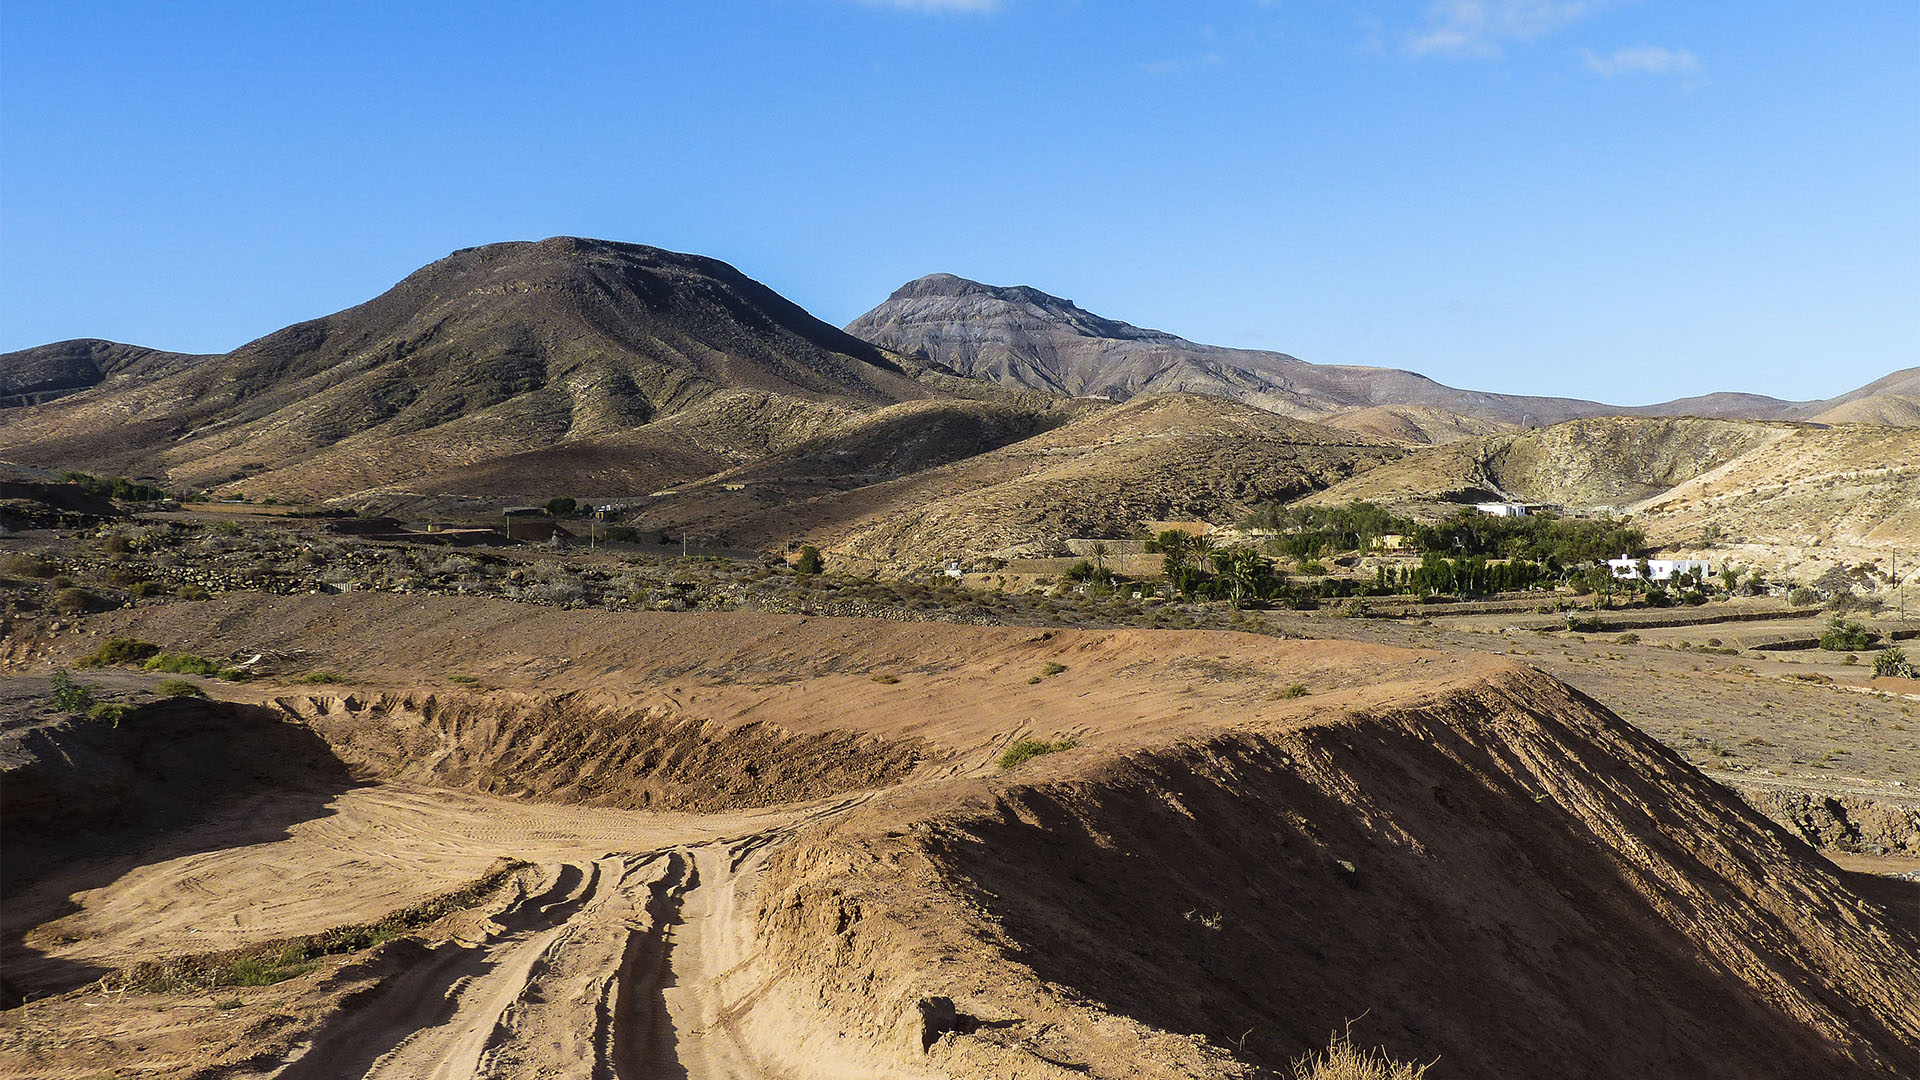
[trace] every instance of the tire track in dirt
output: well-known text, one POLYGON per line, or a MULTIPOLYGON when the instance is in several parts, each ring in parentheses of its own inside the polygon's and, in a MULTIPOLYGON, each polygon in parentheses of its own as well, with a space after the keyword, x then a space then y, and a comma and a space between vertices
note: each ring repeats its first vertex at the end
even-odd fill
POLYGON ((280 1080, 464 1080, 476 1077, 549 1077, 570 1080, 741 1080, 793 1076, 775 1062, 780 1048, 756 1043, 741 1021, 767 995, 765 978, 750 969, 754 948, 750 901, 767 856, 805 824, 838 815, 866 800, 860 795, 794 815, 778 825, 724 839, 639 853, 617 853, 545 867, 538 892, 512 901, 492 920, 495 929, 479 942, 447 941, 334 1017, 277 1075, 280 1080))

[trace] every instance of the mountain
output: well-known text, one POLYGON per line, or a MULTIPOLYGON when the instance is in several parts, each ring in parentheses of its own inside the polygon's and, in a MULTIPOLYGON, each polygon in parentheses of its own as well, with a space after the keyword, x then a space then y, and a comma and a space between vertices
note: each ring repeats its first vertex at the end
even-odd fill
POLYGON ((12 408, 42 403, 93 387, 112 376, 132 377, 151 376, 181 370, 207 358, 203 356, 167 352, 97 339, 81 339, 54 343, 0 356, 0 408, 12 408))
POLYGON ((1412 372, 1387 368, 1313 364, 1283 353, 1208 345, 1096 315, 1067 300, 1028 286, 995 287, 948 274, 934 274, 908 282, 877 307, 847 325, 848 333, 902 354, 919 354, 959 373, 1000 383, 1119 400, 1152 393, 1193 392, 1227 397, 1286 415, 1318 419, 1343 409, 1416 406, 1474 419, 1529 428, 1598 415, 1690 416, 1751 419, 1806 419, 1855 395, 1891 391, 1920 381, 1920 367, 1893 374, 1870 387, 1829 401, 1793 402, 1751 394, 1718 393, 1641 407, 1621 407, 1571 398, 1521 396, 1454 389, 1412 372))
POLYGON ((1920 427, 1920 397, 1902 394, 1879 393, 1843 402, 1814 416, 1813 422, 1830 425, 1849 423, 1912 428, 1920 427))
MULTIPOLYGON (((1281 416, 1217 397, 1168 393, 1120 404, 1077 403, 1077 413, 1058 408, 1024 418, 1038 433, 942 463, 900 471, 879 470, 848 483, 849 437, 838 434, 650 502, 635 520, 639 524, 750 547, 776 546, 785 539, 805 537, 835 555, 884 574, 993 555, 1047 553, 1065 537, 1126 537, 1144 520, 1195 519, 1229 522, 1263 502, 1302 496, 1401 457, 1406 451, 1386 440, 1281 416)), ((874 414, 871 422, 892 428, 926 406, 902 406, 874 414)))
POLYGON ((398 485, 475 494, 536 494, 569 487, 586 462, 643 489, 721 469, 811 435, 850 414, 908 400, 941 396, 885 351, 831 327, 724 262, 637 245, 559 237, 465 249, 431 264, 365 304, 278 331, 221 356, 182 358, 103 343, 72 342, 0 356, 0 372, 17 397, 47 386, 66 395, 26 409, 0 411, 0 455, 23 463, 162 477, 174 484, 320 499, 398 485), (515 455, 534 455, 536 468, 502 471, 482 466, 515 455))

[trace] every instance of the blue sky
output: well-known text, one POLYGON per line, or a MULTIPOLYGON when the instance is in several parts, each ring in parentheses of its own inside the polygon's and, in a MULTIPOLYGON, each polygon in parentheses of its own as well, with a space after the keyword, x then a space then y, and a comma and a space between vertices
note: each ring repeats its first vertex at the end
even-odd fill
POLYGON ((1920 361, 1920 5, 1904 0, 1836 4, 1557 0, 1101 2, 1097 0, 810 0, 561 4, 84 4, 0 2, 0 349, 90 335, 185 351, 215 351, 372 297, 412 270, 461 246, 570 233, 647 243, 722 257, 837 325, 859 315, 908 278, 935 271, 1041 287, 1103 314, 1212 343, 1280 349, 1315 362, 1404 366, 1457 386, 1640 403, 1722 388, 1822 398, 1920 361))

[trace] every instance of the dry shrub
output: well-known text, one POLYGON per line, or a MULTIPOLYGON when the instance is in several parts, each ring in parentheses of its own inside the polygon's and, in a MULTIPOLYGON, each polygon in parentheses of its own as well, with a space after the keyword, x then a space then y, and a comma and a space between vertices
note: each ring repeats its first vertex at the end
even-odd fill
POLYGON ((1382 1049, 1361 1051, 1352 1044, 1349 1034, 1335 1034, 1325 1052, 1311 1052, 1292 1063, 1294 1080, 1422 1080, 1432 1064, 1420 1065, 1397 1062, 1388 1058, 1382 1049))

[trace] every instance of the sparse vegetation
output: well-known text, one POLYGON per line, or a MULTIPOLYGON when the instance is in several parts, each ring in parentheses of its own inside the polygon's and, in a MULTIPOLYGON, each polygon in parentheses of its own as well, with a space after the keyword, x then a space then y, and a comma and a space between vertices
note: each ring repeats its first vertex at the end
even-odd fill
POLYGON ((95 703, 95 694, 98 688, 75 680, 68 670, 61 668, 54 671, 51 677, 52 689, 49 700, 54 708, 70 714, 88 713, 95 703))
POLYGON ((158 654, 161 650, 157 645, 134 638, 114 637, 104 642, 93 652, 75 661, 76 665, 83 668, 96 668, 108 666, 139 664, 158 654))
POLYGON ((1303 684, 1296 683, 1290 685, 1283 690, 1280 695, 1284 699, 1296 699, 1302 697, 1307 696, 1309 692, 1307 687, 1303 684))
POLYGON ((221 669, 221 665, 204 657, 192 654, 182 654, 159 652, 146 659, 143 666, 146 670, 174 674, 186 674, 208 676, 217 675, 221 669))
POLYGON ((300 677, 299 683, 321 685, 339 683, 344 680, 338 675, 330 671, 311 671, 300 677))
POLYGON ((1052 740, 1032 738, 1023 738, 1015 741, 1006 747, 998 759, 999 766, 1004 770, 1011 769, 1035 757, 1067 750, 1073 748, 1077 743, 1071 739, 1052 740))
POLYGON ((105 976, 101 984, 107 990, 164 993, 207 990, 219 987, 269 985, 310 972, 323 957, 359 952, 423 928, 452 913, 472 906, 504 885, 509 878, 530 864, 502 859, 488 873, 466 885, 391 914, 375 922, 336 927, 318 934, 291 938, 225 952, 142 962, 105 976))
POLYGON ((1335 1035, 1326 1050, 1305 1055, 1293 1063, 1294 1080, 1422 1080, 1433 1063, 1418 1065, 1393 1061, 1380 1048, 1364 1051, 1355 1048, 1348 1033, 1335 1035))
POLYGON ((1053 676, 1067 671, 1067 666, 1057 662, 1049 661, 1043 667, 1041 673, 1045 676, 1053 676))
POLYGON ((1821 649, 1831 651, 1856 651, 1868 648, 1878 636, 1859 623, 1850 621, 1836 614, 1829 621, 1827 628, 1819 637, 1818 644, 1821 649))
POLYGON ((804 575, 816 575, 821 573, 825 567, 819 548, 807 544, 801 548, 794 564, 795 572, 804 575))
POLYGON ((112 702, 100 702, 92 705, 87 714, 90 720, 107 724, 115 728, 133 712, 133 707, 127 704, 112 702))
POLYGON ((96 608, 100 603, 99 597, 89 590, 77 587, 68 586, 59 588, 55 593, 51 606, 57 612, 65 614, 83 614, 96 608))
POLYGON ((1902 649, 1897 647, 1889 647, 1878 654, 1874 659, 1873 672, 1876 677, 1916 678, 1915 668, 1902 649))
POLYGON ((898 684, 900 680, 897 676, 885 673, 875 673, 870 677, 873 682, 888 685, 898 684))
POLYGON ((447 677, 449 681, 466 686, 477 685, 480 681, 478 677, 468 674, 452 674, 447 677))
POLYGON ((176 678, 161 680, 157 685, 156 690, 163 695, 171 697, 205 697, 206 693, 199 685, 189 680, 176 678))

